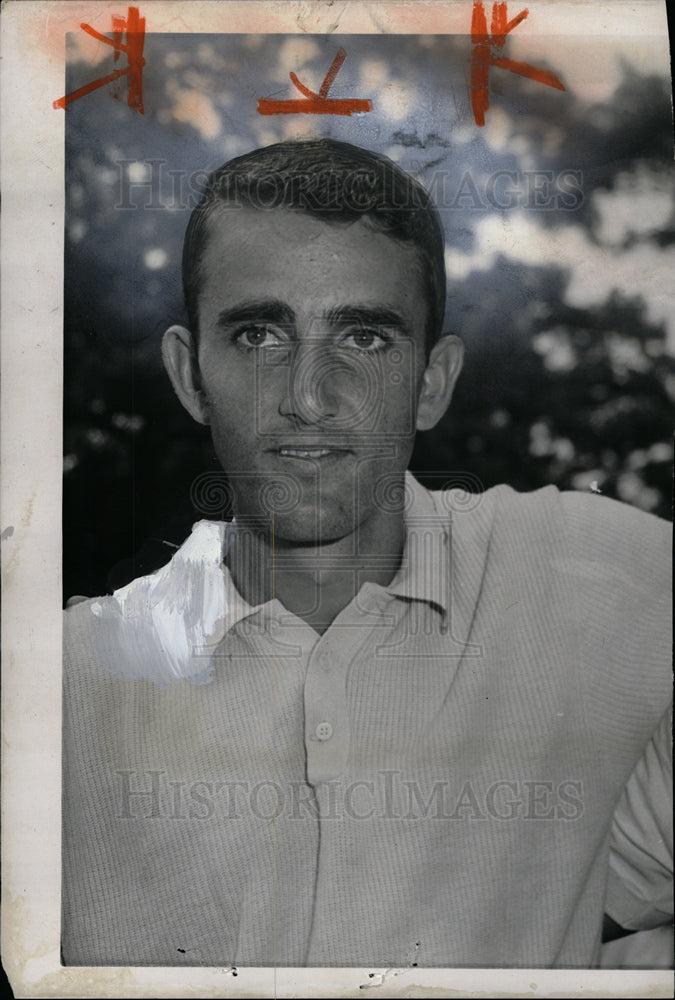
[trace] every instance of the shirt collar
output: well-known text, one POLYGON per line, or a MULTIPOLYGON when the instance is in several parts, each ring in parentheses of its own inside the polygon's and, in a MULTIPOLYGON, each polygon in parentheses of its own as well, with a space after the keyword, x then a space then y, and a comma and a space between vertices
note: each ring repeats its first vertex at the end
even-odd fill
POLYGON ((410 472, 406 472, 405 481, 406 507, 406 541, 400 567, 390 584, 383 589, 392 596, 421 601, 438 606, 447 615, 449 608, 449 593, 450 523, 449 512, 439 509, 432 493, 423 487, 410 472))
MULTIPOLYGON (((450 522, 448 514, 437 507, 433 494, 416 481, 411 473, 405 472, 405 508, 406 539, 401 564, 390 584, 381 589, 392 596, 425 602, 437 606, 447 615, 449 608, 449 586, 450 522)), ((261 610, 265 605, 250 605, 238 591, 224 559, 237 531, 235 522, 218 523, 219 531, 208 530, 215 522, 201 521, 194 525, 192 534, 176 555, 189 546, 194 548, 196 537, 203 538, 208 534, 211 550, 209 562, 220 557, 224 589, 224 615, 219 624, 222 636, 230 631, 237 623, 261 610)))

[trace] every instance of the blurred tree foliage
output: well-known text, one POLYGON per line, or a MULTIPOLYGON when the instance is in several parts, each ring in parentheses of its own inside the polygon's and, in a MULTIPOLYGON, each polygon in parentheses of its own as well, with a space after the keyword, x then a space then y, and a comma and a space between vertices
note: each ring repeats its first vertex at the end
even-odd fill
MULTIPOLYGON (((206 429, 193 423, 181 409, 158 362, 159 337, 166 324, 182 319, 178 274, 180 243, 187 211, 128 212, 114 208, 120 197, 118 162, 150 157, 149 146, 168 162, 213 167, 226 158, 221 148, 197 138, 185 115, 182 123, 165 122, 172 91, 188 78, 206 94, 212 83, 203 49, 198 67, 202 84, 195 84, 195 57, 177 35, 162 50, 165 64, 182 67, 164 88, 148 74, 145 123, 119 104, 108 122, 94 130, 84 100, 70 107, 67 128, 67 235, 65 251, 64 534, 64 594, 101 594, 166 561, 197 518, 227 516, 227 509, 195 510, 190 487, 201 473, 218 469, 206 429), (156 259, 142 255, 150 246, 156 259)), ((569 304, 570 261, 530 262, 501 253, 487 267, 450 281, 448 323, 466 342, 466 365, 449 412, 436 429, 419 436, 411 467, 430 486, 465 484, 468 473, 473 488, 505 482, 522 491, 553 483, 561 489, 595 490, 670 518, 672 490, 672 410, 675 393, 675 365, 664 322, 653 318, 644 295, 613 290, 603 301, 582 307, 569 304)), ((673 191, 671 117, 668 86, 664 76, 644 76, 625 66, 623 81, 610 102, 586 106, 513 77, 495 84, 495 102, 527 139, 531 163, 548 170, 582 166, 585 195, 576 212, 537 212, 538 225, 559 231, 570 225, 581 226, 589 241, 600 244, 596 192, 618 193, 627 173, 646 165, 666 190, 673 191), (551 153, 545 142, 547 123, 554 119, 566 140, 551 153)), ((383 119, 373 148, 406 147, 421 156, 418 173, 428 184, 438 156, 453 156, 452 125, 424 135, 413 114, 405 128, 383 119)), ((523 165, 510 155, 491 153, 478 137, 456 153, 484 173, 523 165)), ((464 213, 443 214, 449 245, 469 253, 476 242, 471 204, 464 213)), ((673 213, 664 215, 641 240, 666 253, 673 243, 673 213)), ((227 128, 249 148, 262 143, 227 111, 227 128)), ((91 67, 74 65, 68 90, 92 77, 91 67)), ((229 79, 248 89, 245 61, 230 67, 229 79)), ((627 229, 619 248, 628 250, 637 237, 627 229)), ((467 41, 449 41, 455 55, 467 41)), ((212 76, 223 69, 213 58, 212 76)), ((403 45, 389 37, 381 45, 403 45)))
MULTIPOLYGON (((663 329, 645 321, 643 303, 613 296, 602 307, 591 310, 572 309, 561 304, 561 274, 539 274, 538 301, 546 307, 527 344, 515 341, 470 354, 454 400, 444 420, 419 440, 411 466, 420 474, 429 469, 471 469, 487 488, 503 481, 522 491, 553 484, 562 489, 594 490, 669 518, 672 505, 672 418, 675 393, 675 359, 667 352, 663 329)), ((523 283, 535 276, 518 267, 512 278, 523 283)), ((484 276, 489 292, 490 272, 484 276)))

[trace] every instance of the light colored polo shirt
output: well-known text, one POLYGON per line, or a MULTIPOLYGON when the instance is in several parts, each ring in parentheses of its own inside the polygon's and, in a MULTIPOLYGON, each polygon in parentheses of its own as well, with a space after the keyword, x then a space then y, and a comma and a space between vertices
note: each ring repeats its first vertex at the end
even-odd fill
POLYGON ((670 811, 662 799, 670 673, 669 525, 608 499, 547 489, 520 495, 503 485, 473 497, 456 490, 429 492, 407 476, 406 547, 399 571, 387 588, 366 581, 322 636, 275 600, 251 608, 236 591, 222 559, 234 528, 202 521, 168 566, 109 597, 77 605, 65 614, 64 703, 63 953, 66 964, 590 967, 598 962, 602 915, 609 897, 615 920, 630 911, 640 927, 654 923, 664 896, 661 867, 670 811), (629 778, 646 754, 651 766, 637 771, 644 840, 637 852, 614 827, 612 867, 608 862, 613 816, 629 778))

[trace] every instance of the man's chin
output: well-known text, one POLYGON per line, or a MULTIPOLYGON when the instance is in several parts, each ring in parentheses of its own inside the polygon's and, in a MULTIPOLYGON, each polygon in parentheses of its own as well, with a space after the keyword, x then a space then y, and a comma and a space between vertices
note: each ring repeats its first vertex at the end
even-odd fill
POLYGON ((357 529, 357 521, 355 517, 332 518, 318 517, 315 511, 304 517, 292 517, 276 516, 271 532, 276 546, 280 548, 289 547, 304 547, 308 548, 328 545, 335 543, 353 534, 357 529))

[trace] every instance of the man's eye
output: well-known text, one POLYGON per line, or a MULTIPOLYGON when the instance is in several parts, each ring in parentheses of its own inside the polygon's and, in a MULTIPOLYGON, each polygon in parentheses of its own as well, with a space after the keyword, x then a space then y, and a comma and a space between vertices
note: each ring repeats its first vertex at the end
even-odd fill
POLYGON ((249 348, 274 347, 279 346, 283 341, 283 335, 281 331, 275 328, 265 324, 258 325, 256 324, 237 329, 234 334, 234 338, 235 342, 249 348))
POLYGON ((391 340, 391 336, 384 330, 377 328, 360 327, 345 332, 341 341, 342 344, 350 348, 356 348, 362 351, 369 352, 374 352, 380 350, 391 340))

